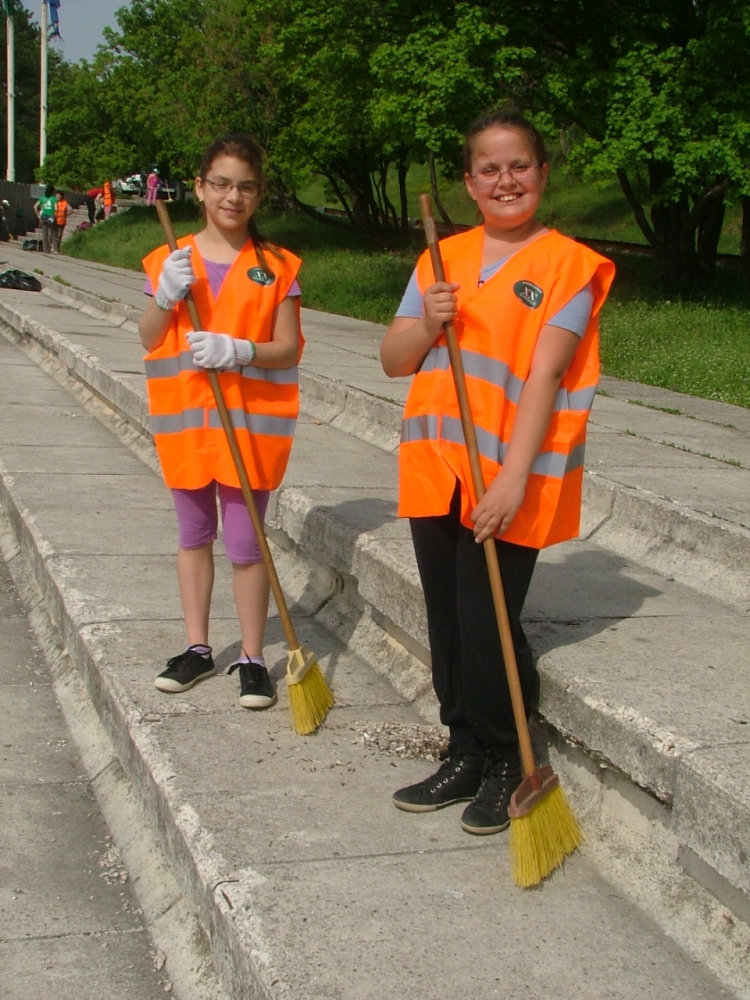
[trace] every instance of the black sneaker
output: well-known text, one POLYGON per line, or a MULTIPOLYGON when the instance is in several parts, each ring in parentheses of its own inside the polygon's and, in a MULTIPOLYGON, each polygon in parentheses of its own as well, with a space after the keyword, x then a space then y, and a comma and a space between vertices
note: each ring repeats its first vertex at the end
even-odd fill
POLYGON ((242 707, 254 709, 264 709, 273 706, 277 699, 277 695, 266 667, 258 663, 238 661, 229 667, 228 674, 232 674, 235 670, 239 669, 241 686, 240 703, 242 707))
POLYGON ((521 782, 522 772, 518 752, 512 749, 488 751, 485 755, 481 784, 474 799, 463 813, 461 823, 463 830, 476 835, 484 835, 497 833, 509 826, 508 808, 512 794, 521 782))
POLYGON ((474 753, 469 753, 458 746, 450 745, 447 758, 435 773, 423 781, 396 791, 393 796, 393 803, 399 809, 412 812, 425 812, 439 809, 457 802, 471 800, 475 795, 480 785, 483 763, 483 755, 474 753))
POLYGON ((211 654, 204 655, 196 651, 194 647, 189 647, 187 650, 169 660, 164 671, 158 675, 155 681, 155 686, 161 691, 171 693, 180 693, 186 691, 199 681, 215 674, 216 670, 211 654))

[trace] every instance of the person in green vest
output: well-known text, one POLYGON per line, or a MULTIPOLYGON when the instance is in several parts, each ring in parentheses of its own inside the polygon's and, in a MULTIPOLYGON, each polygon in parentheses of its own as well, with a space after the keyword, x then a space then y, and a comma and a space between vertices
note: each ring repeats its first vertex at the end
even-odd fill
POLYGON ((48 184, 45 189, 45 194, 36 202, 34 209, 40 223, 42 233, 43 253, 48 254, 51 248, 51 242, 56 230, 55 212, 57 204, 56 191, 54 185, 48 184))

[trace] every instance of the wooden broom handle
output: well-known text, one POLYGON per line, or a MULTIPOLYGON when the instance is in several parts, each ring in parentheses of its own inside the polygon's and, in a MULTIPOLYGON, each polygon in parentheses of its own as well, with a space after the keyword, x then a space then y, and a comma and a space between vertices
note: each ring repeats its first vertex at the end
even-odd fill
MULTIPOLYGON (((294 651, 300 647, 283 593, 262 522, 257 507, 231 418, 226 405, 217 370, 205 369, 211 387, 243 495, 259 545, 289 649, 294 651)), ((170 251, 178 249, 174 232, 166 205, 163 201, 156 200, 155 205, 170 251)), ((192 294, 189 290, 185 300, 193 328, 197 331, 204 329, 192 294)))
MULTIPOLYGON (((518 737, 524 774, 530 777, 536 773, 535 764, 511 631, 494 537, 489 537, 483 542, 493 599, 518 737)), ((474 424, 467 389, 462 359, 453 323, 449 321, 444 326, 451 367, 458 401, 462 427, 467 449, 473 485, 477 500, 481 500, 485 493, 484 478, 481 467, 474 424)), ((445 282, 446 278, 437 235, 430 195, 422 194, 419 199, 424 228, 435 278, 438 282, 445 282)))

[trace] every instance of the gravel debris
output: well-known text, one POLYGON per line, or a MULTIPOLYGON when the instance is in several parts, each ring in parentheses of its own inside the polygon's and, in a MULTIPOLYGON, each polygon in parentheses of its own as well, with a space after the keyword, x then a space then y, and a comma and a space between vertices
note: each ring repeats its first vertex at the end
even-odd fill
POLYGON ((435 727, 412 724, 408 725, 384 722, 375 723, 363 721, 354 721, 350 727, 351 731, 359 734, 356 743, 360 743, 375 752, 404 759, 415 758, 436 761, 448 746, 448 737, 443 731, 435 727))
POLYGON ((123 864, 121 854, 116 845, 111 844, 104 854, 98 860, 98 864, 103 870, 99 876, 108 884, 123 884, 128 881, 129 875, 123 864))

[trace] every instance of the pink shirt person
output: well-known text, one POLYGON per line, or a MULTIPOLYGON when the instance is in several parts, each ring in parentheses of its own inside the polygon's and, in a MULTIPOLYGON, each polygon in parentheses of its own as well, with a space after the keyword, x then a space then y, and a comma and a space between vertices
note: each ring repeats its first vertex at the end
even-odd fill
POLYGON ((153 171, 148 175, 146 184, 147 188, 146 205, 152 205, 156 203, 158 189, 160 181, 158 173, 159 172, 153 171))

